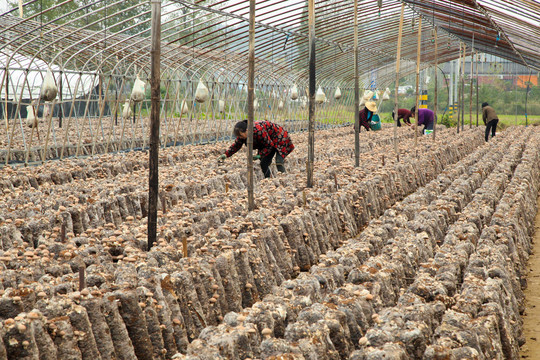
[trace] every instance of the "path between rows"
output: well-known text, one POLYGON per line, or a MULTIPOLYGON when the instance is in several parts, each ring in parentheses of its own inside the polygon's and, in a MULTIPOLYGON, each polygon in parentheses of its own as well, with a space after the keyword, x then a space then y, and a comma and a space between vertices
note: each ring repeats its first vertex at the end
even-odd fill
MULTIPOLYGON (((524 321, 524 337, 526 342, 522 347, 520 357, 523 359, 535 360, 540 358, 540 211, 538 211, 535 220, 535 231, 533 237, 533 250, 528 263, 529 272, 527 278, 528 285, 525 291, 525 313, 523 317, 524 321)), ((538 207, 540 205, 540 196, 537 200, 538 207)))

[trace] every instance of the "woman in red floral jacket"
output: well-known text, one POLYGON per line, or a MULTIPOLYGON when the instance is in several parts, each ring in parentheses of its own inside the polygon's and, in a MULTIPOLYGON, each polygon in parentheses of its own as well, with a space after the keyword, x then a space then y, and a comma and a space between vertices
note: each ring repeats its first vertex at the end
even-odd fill
MULTIPOLYGON (((285 157, 293 151, 294 146, 286 130, 282 127, 274 123, 267 121, 254 122, 253 148, 258 150, 258 155, 254 156, 254 159, 260 159, 260 165, 263 173, 266 178, 270 177, 270 172, 269 167, 272 161, 272 159, 276 154, 276 166, 279 172, 285 172, 284 161, 285 157)), ((224 154, 220 155, 219 160, 222 161, 226 158, 231 156, 237 152, 245 144, 247 144, 247 119, 236 124, 234 129, 235 141, 224 154)))

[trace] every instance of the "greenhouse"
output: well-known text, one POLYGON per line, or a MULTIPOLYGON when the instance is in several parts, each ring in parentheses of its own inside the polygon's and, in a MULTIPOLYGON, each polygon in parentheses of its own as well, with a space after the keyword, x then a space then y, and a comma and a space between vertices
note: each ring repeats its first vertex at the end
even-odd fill
POLYGON ((540 2, 491 0, 96 0, 0 0, 0 307, 0 360, 23 359, 239 359, 297 360, 456 359, 533 359, 538 357, 540 268, 540 214, 538 210, 540 175, 540 2))

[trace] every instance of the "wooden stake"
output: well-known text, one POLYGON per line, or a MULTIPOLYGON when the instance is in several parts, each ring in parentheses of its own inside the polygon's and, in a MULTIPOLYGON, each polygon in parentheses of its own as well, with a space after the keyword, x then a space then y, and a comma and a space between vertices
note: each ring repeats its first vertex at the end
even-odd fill
POLYGON ((464 105, 464 94, 465 88, 464 90, 465 76, 465 63, 466 49, 466 45, 467 44, 463 43, 463 54, 462 59, 461 74, 461 96, 460 100, 461 104, 461 111, 462 127, 462 131, 464 131, 464 110, 465 112, 464 105))
POLYGON ((418 128, 419 112, 419 73, 421 57, 421 40, 422 18, 418 16, 418 30, 417 49, 417 53, 416 76, 416 99, 415 122, 414 130, 415 134, 415 141, 414 146, 416 150, 417 147, 418 128))
POLYGON ((151 68, 151 104, 150 127, 149 175, 148 218, 147 228, 148 234, 148 252, 156 241, 157 225, 157 202, 159 194, 159 175, 158 171, 159 163, 159 142, 160 120, 160 69, 161 47, 161 0, 151 0, 152 12, 152 31, 151 68))
MULTIPOLYGON (((472 128, 472 108, 473 88, 473 62, 473 50, 471 47, 470 62, 470 72, 469 76, 470 80, 470 105, 470 118, 469 116, 470 124, 470 128, 472 128)), ((473 35, 473 47, 474 45, 474 33, 473 35)))
MULTIPOLYGON (((460 95, 461 88, 460 83, 461 85, 461 69, 458 69, 459 73, 455 75, 458 79, 458 83, 456 84, 458 92, 457 101, 455 102, 459 104, 458 107, 454 106, 454 111, 457 111, 457 133, 461 132, 460 131, 461 121, 460 117, 461 113, 460 108, 461 110, 461 93, 460 95)), ((460 44, 460 50, 458 62, 457 61, 458 65, 461 65, 462 47, 461 41, 460 44)))
POLYGON ((478 89, 478 54, 477 52, 475 62, 476 60, 476 127, 478 127, 479 121, 479 108, 478 89))
POLYGON ((186 258, 188 257, 187 239, 187 238, 185 235, 182 239, 183 251, 183 257, 186 258))
POLYGON ((81 266, 78 270, 79 270, 79 291, 80 291, 86 287, 85 280, 85 267, 81 266))
POLYGON ((255 55, 255 0, 250 0, 249 36, 248 72, 248 114, 247 137, 247 148, 248 146, 247 157, 248 201, 248 211, 251 211, 255 209, 254 196, 254 185, 253 162, 253 137, 254 115, 254 89, 255 55))
POLYGON ((399 154, 397 140, 397 132, 398 110, 398 93, 399 81, 401 48, 403 27, 404 11, 405 3, 402 2, 401 13, 400 18, 398 40, 397 46, 396 65, 396 79, 395 84, 394 107, 394 148, 396 156, 397 161, 399 162, 399 154))
POLYGON ((337 190, 339 186, 338 184, 337 177, 336 173, 334 173, 334 178, 336 190, 337 190))
POLYGON ((358 0, 354 0, 354 47, 353 52, 354 56, 355 86, 354 90, 355 102, 355 108, 354 112, 355 120, 355 167, 359 166, 360 151, 359 142, 359 133, 360 129, 359 116, 359 99, 360 95, 359 84, 359 74, 358 51, 358 0))
POLYGON ((314 0, 308 0, 308 15, 309 37, 309 100, 308 143, 307 170, 307 187, 309 188, 313 187, 314 157, 314 133, 315 111, 316 72, 315 59, 316 44, 315 41, 315 9, 314 0))
POLYGON ((61 242, 65 242, 66 236, 66 224, 64 223, 62 223, 61 227, 61 231, 60 236, 61 242))
POLYGON ((303 190, 303 206, 306 207, 307 203, 307 198, 305 190, 303 190))
POLYGON ((166 214, 167 211, 165 197, 163 196, 161 197, 162 209, 162 213, 165 214, 166 214))
POLYGON ((436 138, 437 112, 438 102, 438 38, 437 29, 435 26, 434 31, 434 41, 435 49, 434 47, 435 52, 434 57, 435 55, 435 61, 434 72, 435 70, 434 79, 435 86, 434 91, 434 117, 433 132, 432 136, 434 141, 436 138))

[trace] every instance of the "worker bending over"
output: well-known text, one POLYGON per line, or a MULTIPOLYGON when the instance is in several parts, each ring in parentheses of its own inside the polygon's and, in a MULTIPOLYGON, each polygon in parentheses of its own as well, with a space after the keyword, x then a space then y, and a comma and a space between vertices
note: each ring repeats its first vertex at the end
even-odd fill
MULTIPOLYGON (((279 172, 285 172, 284 161, 285 157, 293 151, 294 146, 286 130, 279 125, 268 121, 254 122, 253 131, 253 149, 258 149, 258 155, 254 155, 254 160, 260 159, 260 166, 265 178, 270 177, 271 173, 269 167, 275 154, 276 156, 276 167, 279 172)), ((247 120, 238 122, 235 126, 233 132, 236 137, 235 141, 224 154, 220 155, 218 160, 222 161, 236 153, 245 144, 247 144, 247 120)))

